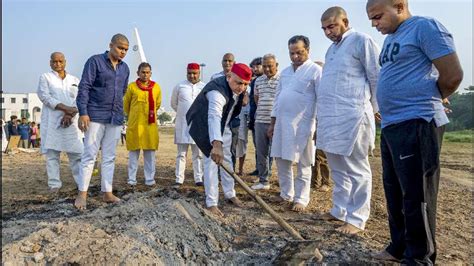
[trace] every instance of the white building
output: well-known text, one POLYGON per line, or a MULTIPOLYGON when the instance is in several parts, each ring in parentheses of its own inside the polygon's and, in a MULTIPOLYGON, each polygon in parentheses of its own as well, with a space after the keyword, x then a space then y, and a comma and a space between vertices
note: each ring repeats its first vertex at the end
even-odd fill
POLYGON ((25 116, 29 121, 34 121, 37 123, 41 123, 41 117, 42 103, 36 93, 1 93, 1 118, 5 121, 10 121, 10 116, 15 115, 20 119, 25 116))

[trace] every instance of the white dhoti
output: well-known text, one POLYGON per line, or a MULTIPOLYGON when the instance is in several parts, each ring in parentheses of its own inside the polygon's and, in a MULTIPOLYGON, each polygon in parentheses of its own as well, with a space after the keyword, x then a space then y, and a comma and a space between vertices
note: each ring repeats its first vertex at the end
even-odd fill
POLYGON ((292 161, 283 159, 279 157, 275 157, 277 165, 280 189, 280 195, 283 199, 307 206, 310 200, 311 172, 311 164, 313 157, 312 141, 310 138, 306 147, 303 153, 300 154, 299 161, 297 164, 297 173, 296 178, 294 178, 292 166, 293 162, 292 161))
POLYGON ((350 156, 346 156, 325 152, 327 157, 328 163, 331 169, 332 177, 335 184, 333 191, 333 206, 330 213, 339 220, 344 221, 361 229, 365 229, 365 225, 370 213, 370 202, 371 196, 372 176, 368 158, 369 149, 371 149, 370 141, 368 141, 371 137, 371 125, 365 120, 360 126, 355 144, 352 152, 350 156))
POLYGON ((195 183, 202 182, 203 172, 203 154, 199 149, 196 144, 177 144, 177 148, 178 150, 176 160, 176 183, 182 184, 184 182, 185 176, 186 158, 189 146, 191 147, 192 155, 193 172, 194 178, 195 183))
POLYGON ((87 191, 89 187, 95 161, 100 147, 102 148, 101 173, 101 192, 112 192, 112 187, 115 163, 116 147, 120 137, 121 127, 116 125, 90 122, 89 127, 85 134, 84 149, 81 160, 80 174, 77 182, 79 191, 87 191))
MULTIPOLYGON (((60 151, 52 150, 53 149, 48 149, 45 154, 46 158, 46 167, 48 179, 48 188, 62 188, 62 183, 60 177, 60 151)), ((81 153, 67 153, 69 161, 69 165, 74 179, 77 184, 77 182, 79 177, 81 157, 81 153)))
POLYGON ((236 147, 236 158, 240 158, 245 156, 247 151, 248 137, 248 132, 247 121, 248 115, 244 113, 246 111, 242 110, 239 116, 241 122, 239 128, 238 139, 236 147))
MULTIPOLYGON (((205 157, 204 162, 204 184, 206 196, 206 203, 207 207, 218 206, 219 188, 218 167, 216 163, 209 157, 205 157)), ((226 125, 223 136, 223 140, 224 164, 233 172, 232 157, 230 149, 232 138, 232 134, 230 128, 226 125)), ((235 197, 236 195, 234 187, 234 180, 225 170, 221 168, 220 170, 221 182, 225 198, 229 199, 235 197)))
POLYGON ((243 157, 245 156, 247 151, 247 147, 248 141, 243 139, 241 139, 239 138, 237 143, 236 150, 236 157, 239 158, 243 157))
MULTIPOLYGON (((155 154, 155 150, 143 150, 144 163, 144 167, 145 185, 151 186, 155 184, 155 169, 156 163, 155 154)), ((137 183, 136 177, 138 168, 138 163, 140 152, 140 150, 133 150, 129 152, 128 171, 128 184, 132 185, 136 185, 137 183)))

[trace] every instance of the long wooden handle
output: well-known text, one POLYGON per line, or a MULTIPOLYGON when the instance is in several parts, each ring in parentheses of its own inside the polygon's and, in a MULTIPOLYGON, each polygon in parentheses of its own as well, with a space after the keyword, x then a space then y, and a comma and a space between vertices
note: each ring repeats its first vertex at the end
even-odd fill
POLYGON ((279 225, 293 237, 297 240, 306 240, 302 236, 279 215, 269 206, 264 202, 262 198, 257 195, 253 190, 249 188, 245 182, 225 165, 221 163, 221 167, 239 183, 246 192, 269 214, 279 225))

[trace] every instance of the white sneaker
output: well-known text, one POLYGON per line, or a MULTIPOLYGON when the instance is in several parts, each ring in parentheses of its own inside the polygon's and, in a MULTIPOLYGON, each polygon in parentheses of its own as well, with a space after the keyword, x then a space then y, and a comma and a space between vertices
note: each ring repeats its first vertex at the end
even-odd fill
POLYGON ((270 189, 270 185, 268 184, 256 183, 258 184, 253 185, 251 188, 251 189, 256 190, 268 190, 270 189))

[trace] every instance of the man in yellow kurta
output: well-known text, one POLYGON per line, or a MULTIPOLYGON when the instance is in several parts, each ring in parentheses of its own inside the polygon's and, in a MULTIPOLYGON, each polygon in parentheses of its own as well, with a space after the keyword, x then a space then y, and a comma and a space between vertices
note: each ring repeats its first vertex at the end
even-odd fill
POLYGON ((157 121, 157 111, 160 107, 161 103, 161 90, 158 84, 150 80, 151 76, 151 65, 144 62, 139 65, 137 73, 139 77, 136 81, 129 84, 127 91, 124 97, 124 111, 128 119, 128 125, 126 135, 126 145, 129 152, 128 173, 128 184, 133 186, 137 184, 136 177, 140 150, 143 150, 144 160, 144 165, 145 185, 152 186, 155 184, 154 175, 155 177, 155 150, 157 150, 159 141, 157 121))

